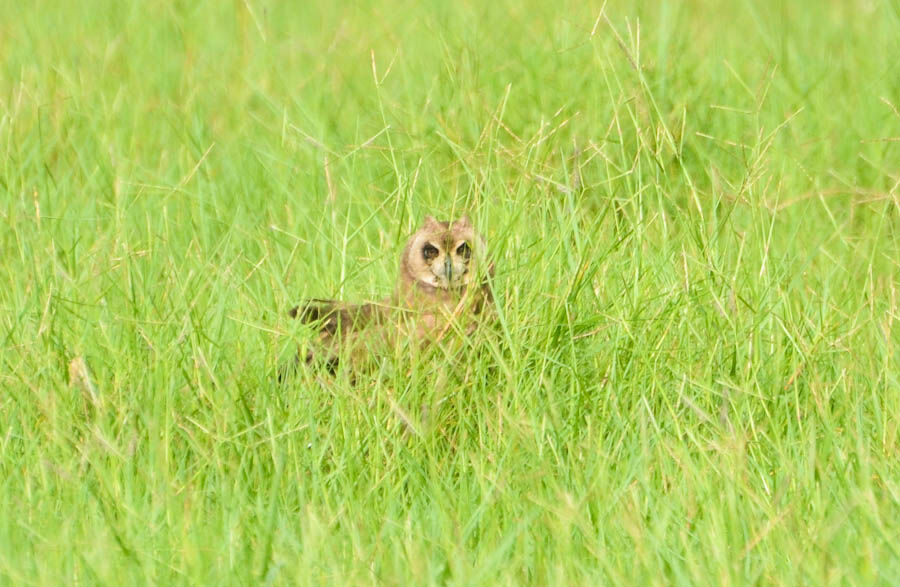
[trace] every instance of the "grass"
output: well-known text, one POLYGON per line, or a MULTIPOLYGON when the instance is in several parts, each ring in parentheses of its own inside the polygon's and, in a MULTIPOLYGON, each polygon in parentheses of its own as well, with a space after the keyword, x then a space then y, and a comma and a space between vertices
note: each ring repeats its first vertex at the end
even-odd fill
POLYGON ((0 583, 549 584, 894 584, 900 581, 900 393, 898 281, 900 242, 900 6, 895 0, 800 3, 611 2, 373 2, 355 5, 262 2, 6 2, 0 11, 0 583), (360 385, 303 375, 286 386, 273 381, 277 364, 311 336, 285 315, 303 297, 361 298, 390 292, 401 245, 425 214, 454 217, 465 210, 482 229, 496 264, 497 328, 467 342, 461 354, 394 357, 360 385), (436 403, 434 417, 410 434, 402 422, 436 403))

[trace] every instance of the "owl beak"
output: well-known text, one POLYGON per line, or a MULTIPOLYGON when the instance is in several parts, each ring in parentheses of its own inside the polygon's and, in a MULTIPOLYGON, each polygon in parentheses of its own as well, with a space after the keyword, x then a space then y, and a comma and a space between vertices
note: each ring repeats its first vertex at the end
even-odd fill
POLYGON ((452 276, 453 270, 451 257, 450 259, 449 254, 445 259, 444 263, 445 271, 445 277, 446 275, 448 286, 452 281, 452 276))

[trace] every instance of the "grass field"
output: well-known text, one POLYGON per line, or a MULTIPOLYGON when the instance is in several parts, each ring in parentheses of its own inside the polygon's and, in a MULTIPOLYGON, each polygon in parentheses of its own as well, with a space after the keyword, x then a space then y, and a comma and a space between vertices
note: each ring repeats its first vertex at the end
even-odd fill
POLYGON ((586 3, 573 1, 299 3, 256 1, 0 2, 0 584, 769 584, 897 584, 900 580, 900 12, 898 0, 586 3), (285 315, 303 297, 365 298, 390 292, 401 246, 425 214, 452 217, 470 213, 491 246, 497 323, 452 352, 386 358, 371 376, 353 385, 345 372, 328 381, 308 372, 281 386, 272 374, 311 334, 285 315))

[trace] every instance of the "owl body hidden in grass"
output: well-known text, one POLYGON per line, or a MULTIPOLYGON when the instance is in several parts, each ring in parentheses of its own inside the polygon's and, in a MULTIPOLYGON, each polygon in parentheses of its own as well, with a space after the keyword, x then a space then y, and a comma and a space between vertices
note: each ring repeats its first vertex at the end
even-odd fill
POLYGON ((333 300, 311 299, 292 309, 289 315, 314 326, 319 332, 318 339, 311 350, 305 352, 305 363, 325 366, 334 373, 340 360, 349 360, 356 370, 376 355, 389 353, 399 344, 428 344, 440 340, 451 333, 471 334, 482 319, 487 306, 492 300, 488 284, 478 282, 480 277, 478 264, 483 258, 483 242, 466 216, 454 222, 439 221, 428 215, 420 229, 409 238, 400 259, 399 274, 393 294, 382 301, 354 304, 333 300))

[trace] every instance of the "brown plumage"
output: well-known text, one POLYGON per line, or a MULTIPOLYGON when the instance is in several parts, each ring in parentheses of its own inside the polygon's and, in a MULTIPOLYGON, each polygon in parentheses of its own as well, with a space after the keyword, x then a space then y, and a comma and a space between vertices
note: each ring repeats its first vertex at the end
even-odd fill
POLYGON ((410 237, 400 259, 399 275, 393 294, 380 302, 352 304, 334 300, 311 299, 290 310, 289 315, 316 327, 319 332, 318 341, 305 357, 306 364, 321 363, 333 372, 340 356, 348 357, 355 367, 365 364, 371 356, 387 351, 405 340, 427 343, 439 340, 452 330, 470 334, 483 318, 486 307, 492 300, 487 284, 477 282, 484 251, 483 241, 476 233, 467 216, 454 222, 438 221, 429 215, 419 230, 410 237))

